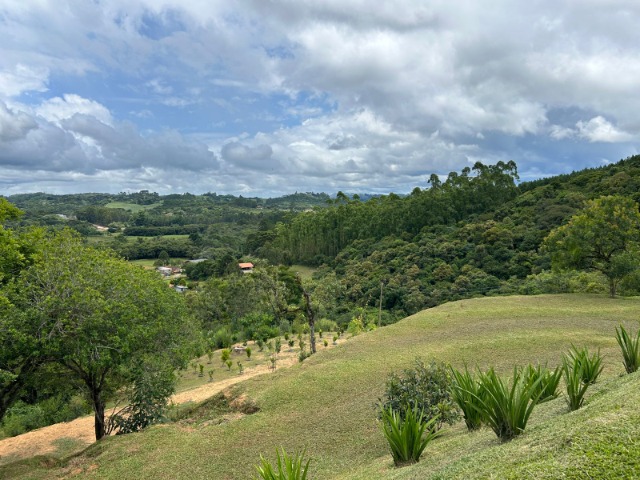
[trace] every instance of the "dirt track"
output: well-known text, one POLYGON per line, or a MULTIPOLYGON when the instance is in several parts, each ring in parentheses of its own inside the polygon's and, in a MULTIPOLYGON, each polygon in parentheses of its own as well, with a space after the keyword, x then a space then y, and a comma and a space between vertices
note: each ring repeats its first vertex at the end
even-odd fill
MULTIPOLYGON (((93 415, 76 419, 70 422, 56 424, 26 433, 18 436, 0 440, 0 465, 21 459, 39 455, 55 453, 59 448, 55 443, 62 439, 71 439, 77 442, 77 450, 84 448, 95 441, 93 415)), ((208 383, 190 390, 177 393, 172 398, 173 403, 179 404, 190 402, 198 402, 206 399, 230 386, 255 376, 265 374, 269 372, 267 364, 263 364, 251 368, 247 368, 242 375, 216 382, 208 383)), ((295 354, 281 354, 278 363, 278 368, 289 367, 297 361, 295 354)))

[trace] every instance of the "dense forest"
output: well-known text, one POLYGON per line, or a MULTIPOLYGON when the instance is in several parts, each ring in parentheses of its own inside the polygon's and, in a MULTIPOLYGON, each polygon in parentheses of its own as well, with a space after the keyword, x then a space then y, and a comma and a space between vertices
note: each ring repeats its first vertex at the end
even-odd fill
MULTIPOLYGON (((79 380, 65 377, 59 382, 43 381, 62 371, 85 374, 67 361, 69 349, 79 349, 63 335, 55 346, 45 337, 19 334, 28 325, 38 328, 42 301, 53 312, 48 320, 66 319, 66 311, 89 318, 108 331, 114 318, 102 316, 103 309, 85 295, 79 279, 97 291, 112 292, 118 284, 120 298, 107 293, 100 299, 109 310, 121 312, 118 322, 133 321, 130 313, 145 302, 155 305, 161 298, 168 306, 157 309, 155 333, 167 336, 166 311, 173 309, 197 331, 192 352, 227 347, 238 340, 263 342, 281 335, 310 333, 313 352, 313 332, 358 332, 388 324, 415 312, 453 300, 487 295, 586 292, 632 295, 640 293, 640 212, 640 155, 610 165, 520 184, 515 162, 486 165, 480 163, 442 178, 432 174, 427 185, 415 188, 409 195, 359 196, 298 193, 275 199, 246 198, 215 194, 162 196, 152 192, 65 195, 25 194, 1 199, 0 249, 0 319, 12 328, 3 332, 4 357, 0 356, 0 413, 23 420, 39 410, 41 422, 56 422, 86 412, 86 398, 73 407, 79 380), (145 272, 123 260, 147 259, 146 265, 170 265, 185 273, 163 281, 156 272, 145 272), (30 292, 34 279, 49 278, 47 288, 69 290, 61 298, 72 302, 62 308, 41 287, 30 292), (188 286, 186 294, 166 296, 168 281, 188 286), (240 272, 238 262, 252 262, 256 267, 250 275, 240 272), (33 338, 43 342, 37 349, 22 340, 33 338), (102 264, 111 265, 116 277, 108 275, 102 264), (64 418, 42 414, 65 411, 64 418), (30 323, 14 314, 23 311, 30 323), (69 255, 67 262, 51 261, 69 255)), ((87 383, 96 416, 96 437, 105 435, 103 385, 87 383)), ((135 357, 117 360, 131 363, 128 380, 148 378, 134 366, 141 360, 135 357)), ((171 369, 187 357, 178 355, 170 363, 171 369)), ((131 337, 130 342, 149 342, 144 337, 131 337)))
MULTIPOLYGON (((299 214, 289 222, 277 224, 272 238, 253 252, 275 263, 317 265, 316 279, 339 277, 346 304, 374 308, 382 297, 382 307, 397 318, 446 301, 479 295, 581 291, 606 291, 606 283, 598 272, 551 271, 551 256, 542 243, 551 230, 565 223, 590 200, 607 195, 622 195, 636 202, 640 199, 640 157, 635 156, 610 165, 531 182, 518 183, 517 166, 511 162, 488 166, 479 163, 458 173, 453 172, 443 181, 433 174, 428 189, 415 188, 409 196, 402 198, 393 194, 365 202, 339 194, 332 207, 299 214)), ((639 284, 637 277, 630 274, 622 284, 622 293, 637 293, 639 284)))
MULTIPOLYGON (((640 157, 635 156, 610 165, 519 184, 517 165, 512 161, 488 165, 478 163, 442 178, 432 174, 427 185, 417 186, 409 195, 357 196, 298 193, 274 199, 245 198, 212 193, 162 196, 152 192, 65 195, 25 194, 7 198, 27 213, 16 226, 43 225, 55 228, 68 226, 82 233, 89 243, 108 248, 127 259, 201 259, 186 266, 187 282, 191 287, 190 305, 213 332, 223 329, 239 338, 244 330, 283 328, 283 322, 290 324, 300 315, 301 290, 294 285, 293 274, 305 265, 314 277, 306 281, 320 317, 346 328, 355 317, 364 324, 387 323, 447 301, 481 295, 580 291, 607 292, 607 282, 600 271, 552 270, 551 255, 542 243, 552 230, 566 223, 592 199, 608 195, 621 195, 637 202, 640 198, 640 157), (249 279, 237 274, 237 261, 253 261, 263 272, 249 279), (256 298, 255 303, 239 302, 243 298, 256 298)), ((640 282, 636 275, 627 275, 620 285, 621 294, 637 293, 640 282)))

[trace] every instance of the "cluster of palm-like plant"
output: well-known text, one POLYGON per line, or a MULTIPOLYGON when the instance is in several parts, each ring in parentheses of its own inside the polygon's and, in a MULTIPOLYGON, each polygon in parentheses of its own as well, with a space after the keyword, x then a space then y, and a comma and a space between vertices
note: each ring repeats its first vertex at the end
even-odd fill
POLYGON ((483 423, 483 414, 482 409, 478 407, 484 395, 484 391, 481 385, 468 370, 465 364, 465 369, 463 373, 452 368, 452 375, 454 382, 452 388, 452 397, 460 409, 463 413, 464 420, 468 430, 471 431, 479 429, 483 423))
POLYGON ((383 433, 389 444, 395 466, 402 466, 417 463, 426 446, 440 433, 436 428, 438 417, 434 417, 429 420, 425 420, 423 411, 413 407, 406 408, 402 413, 390 407, 381 410, 383 433))
POLYGON ((505 383, 492 368, 485 372, 479 372, 477 380, 465 367, 464 372, 452 370, 454 381, 452 396, 463 413, 468 430, 476 430, 483 424, 490 426, 501 440, 508 440, 522 433, 536 404, 557 397, 557 391, 562 372, 560 368, 551 370, 544 366, 529 366, 524 369, 514 368, 513 376, 510 381, 505 383))
MULTIPOLYGON (((524 431, 536 404, 557 398, 560 379, 564 376, 569 409, 573 411, 582 407, 587 388, 596 382, 604 367, 600 351, 590 354, 588 349, 573 346, 568 354, 563 355, 563 365, 552 370, 545 366, 529 365, 523 369, 515 367, 512 378, 506 382, 498 376, 492 367, 485 372, 479 371, 476 379, 465 366, 464 372, 450 369, 453 382, 451 386, 451 400, 462 410, 468 430, 476 430, 484 424, 488 425, 502 441, 510 440, 524 431)), ((416 463, 429 443, 439 435, 439 415, 431 417, 414 402, 407 402, 402 408, 390 402, 381 405, 380 411, 383 433, 390 446, 395 465, 400 466, 416 463)), ((306 480, 309 461, 303 466, 302 459, 304 452, 289 458, 283 448, 281 457, 278 452, 276 468, 261 456, 261 465, 256 467, 263 480, 306 480)), ((621 348, 626 371, 631 374, 640 368, 640 328, 634 337, 621 326, 616 329, 616 339, 621 348)), ((428 390, 434 386, 429 384, 428 390)))
POLYGON ((567 403, 571 411, 577 410, 583 405, 584 397, 589 386, 589 384, 582 381, 582 371, 581 373, 579 366, 574 363, 566 356, 563 359, 563 372, 565 381, 567 397, 567 403))
POLYGON ((599 350, 591 356, 587 348, 577 349, 574 345, 569 353, 563 356, 563 370, 566 387, 568 407, 571 411, 579 409, 583 405, 584 397, 589 386, 595 383, 598 377, 604 368, 602 364, 603 358, 600 354, 599 350))
POLYGON ((303 458, 306 452, 298 453, 290 457, 282 447, 282 456, 276 449, 277 459, 275 467, 266 459, 262 455, 260 456, 261 464, 256 467, 259 475, 262 480, 306 480, 310 459, 303 466, 303 458))
POLYGON ((640 363, 640 328, 634 337, 627 332, 621 324, 618 330, 616 327, 616 339, 622 351, 624 366, 627 373, 632 373, 638 370, 640 363))
POLYGON ((562 376, 562 367, 557 367, 551 371, 545 364, 544 366, 540 365, 534 366, 530 364, 525 369, 524 373, 529 383, 537 385, 537 389, 535 395, 538 399, 537 403, 542 403, 553 399, 558 396, 558 388, 560 380, 562 376))
POLYGON ((591 355, 586 347, 579 349, 573 345, 568 355, 568 359, 575 369, 579 369, 581 373, 582 382, 589 385, 594 384, 604 367, 602 363, 603 358, 600 354, 600 350, 591 355))
POLYGON ((483 396, 479 397, 477 407, 480 411, 486 424, 490 426, 496 435, 503 441, 509 440, 522 433, 525 429, 526 425, 533 410, 538 401, 538 389, 541 379, 536 380, 531 384, 526 376, 519 368, 514 368, 512 380, 506 384, 495 372, 493 367, 486 372, 480 372, 478 381, 483 392, 483 396))

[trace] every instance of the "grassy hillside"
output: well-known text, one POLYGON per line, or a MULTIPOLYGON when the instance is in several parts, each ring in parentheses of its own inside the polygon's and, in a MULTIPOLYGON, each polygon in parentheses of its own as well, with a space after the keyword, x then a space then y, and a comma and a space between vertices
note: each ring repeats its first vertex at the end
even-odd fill
POLYGON ((47 468, 44 459, 0 468, 0 477, 31 478, 60 478, 73 473, 82 478, 137 479, 204 478, 227 479, 251 478, 261 452, 273 457, 276 446, 283 446, 289 451, 306 447, 311 460, 311 479, 430 478, 572 478, 640 476, 640 415, 636 406, 640 400, 639 378, 635 375, 618 378, 623 369, 613 330, 621 321, 635 330, 640 311, 640 299, 613 299, 592 295, 559 295, 553 296, 482 298, 451 303, 421 312, 398 323, 355 338, 330 351, 322 351, 302 364, 245 382, 239 392, 256 401, 261 411, 222 423, 174 424, 155 427, 143 433, 106 439, 64 465, 47 468), (535 411, 526 434, 510 443, 500 444, 488 429, 468 435, 462 423, 446 429, 446 434, 429 446, 419 464, 399 470, 393 468, 391 457, 378 426, 373 405, 382 393, 387 374, 408 366, 416 356, 450 362, 455 366, 494 366, 506 373, 516 364, 541 361, 556 364, 572 344, 600 349, 606 355, 603 379, 590 390, 585 409, 569 414, 562 398, 543 405, 535 411))

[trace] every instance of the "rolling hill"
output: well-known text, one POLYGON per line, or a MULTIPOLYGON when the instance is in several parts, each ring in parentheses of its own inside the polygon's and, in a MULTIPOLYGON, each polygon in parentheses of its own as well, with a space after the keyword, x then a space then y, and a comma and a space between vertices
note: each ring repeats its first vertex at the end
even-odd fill
POLYGON ((611 299, 598 295, 544 295, 480 298, 449 303, 418 313, 397 323, 354 338, 332 350, 322 351, 294 367, 245 381, 228 394, 239 404, 247 398, 260 409, 252 414, 235 411, 222 417, 222 421, 178 422, 153 427, 142 433, 107 438, 75 457, 60 462, 42 457, 0 467, 0 478, 26 478, 186 479, 231 479, 252 478, 261 453, 272 459, 278 446, 290 451, 305 449, 311 460, 310 478, 325 479, 500 478, 635 478, 640 476, 640 415, 637 405, 640 400, 640 378, 637 374, 621 376, 624 370, 615 337, 615 328, 620 322, 635 331, 640 311, 640 298, 611 299), (506 374, 516 365, 541 362, 556 365, 572 344, 600 350, 606 357, 603 378, 589 391, 585 408, 570 414, 562 397, 537 407, 525 435, 502 445, 488 428, 468 435, 462 422, 446 429, 444 435, 428 446, 419 464, 396 470, 377 422, 375 406, 389 373, 409 366, 416 356, 448 362, 455 366, 495 367, 506 374))

